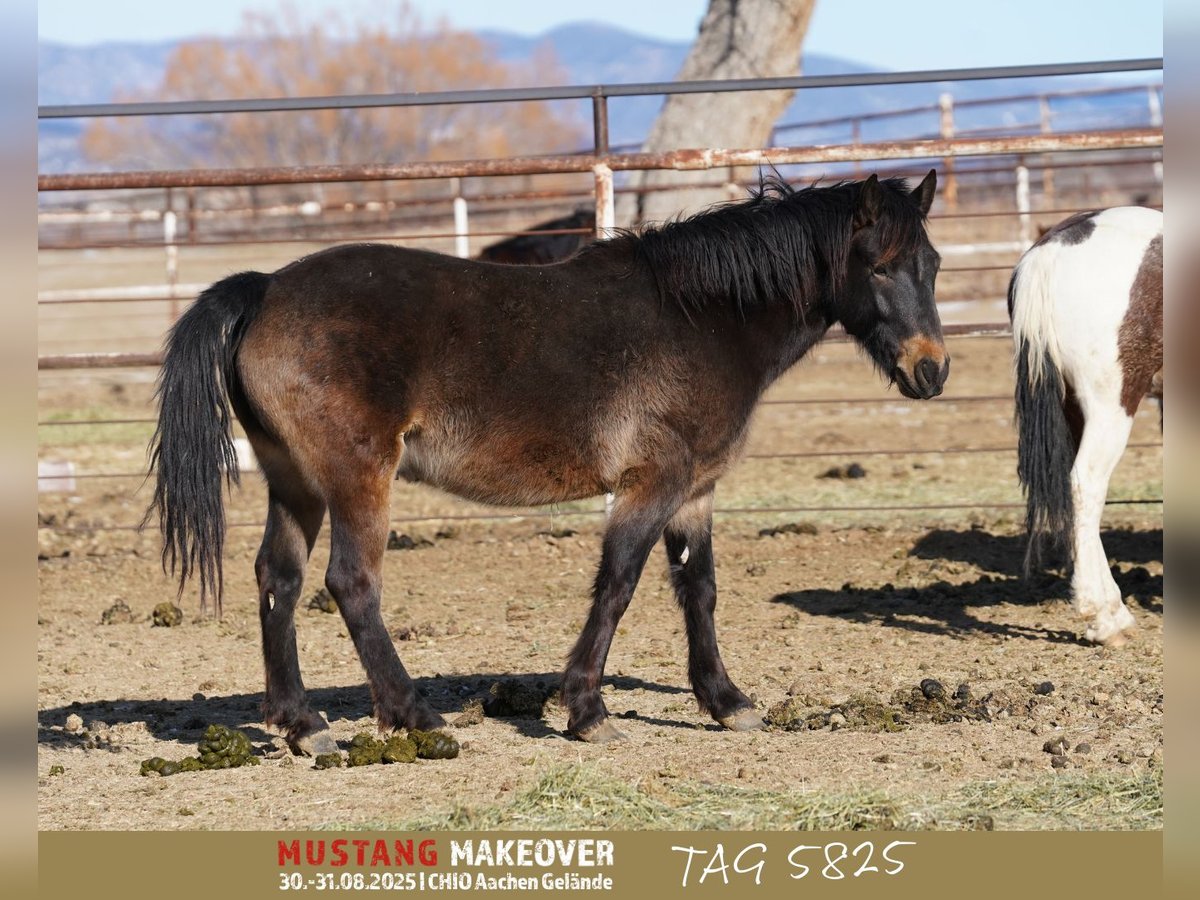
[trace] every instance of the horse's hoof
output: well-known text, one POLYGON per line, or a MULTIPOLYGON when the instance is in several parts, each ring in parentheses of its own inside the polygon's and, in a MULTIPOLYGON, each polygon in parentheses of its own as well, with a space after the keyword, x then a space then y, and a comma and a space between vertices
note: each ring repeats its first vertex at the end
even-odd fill
POLYGON ((1136 623, 1132 623, 1123 627, 1112 629, 1101 629, 1094 626, 1089 627, 1085 633, 1085 640, 1091 643, 1103 646, 1108 649, 1113 650, 1123 647, 1136 635, 1138 629, 1136 623))
POLYGON ((447 723, 444 717, 430 709, 426 709, 419 712, 414 716, 403 726, 411 730, 431 731, 441 729, 446 727, 447 723))
POLYGON ((1089 642, 1102 645, 1109 649, 1116 649, 1125 645, 1138 631, 1138 622, 1123 603, 1115 612, 1101 617, 1085 630, 1085 639, 1089 642))
POLYGON ((752 708, 746 708, 730 715, 718 719, 719 724, 730 730, 742 732, 746 731, 761 730, 766 726, 762 716, 752 708))
POLYGON ((613 725, 610 720, 606 719, 589 729, 576 732, 577 737, 586 742, 593 743, 608 743, 628 740, 627 736, 613 725))
POLYGON ((322 729, 302 736, 293 740, 289 740, 289 745, 295 755, 314 757, 324 754, 338 752, 338 748, 336 743, 328 729, 322 729))

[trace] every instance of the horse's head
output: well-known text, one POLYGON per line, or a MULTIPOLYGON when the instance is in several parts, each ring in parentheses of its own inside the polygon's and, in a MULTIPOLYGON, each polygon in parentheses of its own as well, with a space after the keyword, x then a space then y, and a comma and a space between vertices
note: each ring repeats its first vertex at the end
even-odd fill
POLYGON ((932 170, 912 192, 901 179, 878 180, 875 175, 858 185, 845 281, 838 303, 837 315, 847 332, 867 351, 877 366, 897 384, 902 394, 912 399, 928 399, 940 394, 949 371, 949 357, 944 346, 941 325, 934 301, 934 283, 941 259, 928 238, 924 224, 936 189, 936 173, 932 170))

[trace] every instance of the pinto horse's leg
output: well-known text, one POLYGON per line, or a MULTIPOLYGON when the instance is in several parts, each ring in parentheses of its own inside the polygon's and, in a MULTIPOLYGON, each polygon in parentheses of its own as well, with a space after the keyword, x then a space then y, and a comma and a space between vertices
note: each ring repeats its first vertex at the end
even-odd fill
POLYGON ((259 590, 259 607, 266 680, 263 713, 266 722, 283 730, 293 751, 313 755, 334 751, 336 747, 324 720, 309 707, 299 668, 293 612, 302 588, 305 566, 324 517, 325 505, 321 499, 291 485, 281 485, 277 481, 270 486, 266 529, 255 567, 259 590))
POLYGON ((326 576, 326 587, 337 602, 368 678, 374 704, 375 715, 382 729, 414 728, 429 729, 443 726, 445 722, 417 692, 395 649, 381 616, 382 559, 386 547, 390 489, 396 459, 378 466, 373 466, 360 478, 345 478, 330 501, 331 557, 326 576))
POLYGON ((712 492, 688 502, 671 520, 664 532, 671 581, 685 618, 689 650, 689 678, 701 709, 710 713, 719 723, 732 730, 743 731, 762 728, 764 724, 753 703, 730 679, 720 657, 715 630, 716 583, 712 545, 712 492))
POLYGON ((737 731, 751 731, 763 726, 762 716, 755 712, 754 703, 730 680, 716 642, 716 625, 712 617, 716 607, 716 574, 713 561, 713 493, 692 500, 676 513, 662 535, 667 548, 667 562, 670 566, 671 582, 688 628, 688 676, 701 708, 727 728, 737 731))
POLYGON ((1125 642, 1127 634, 1136 627, 1136 621, 1123 602, 1120 591, 1110 571, 1100 536, 1100 525, 1110 478, 1126 446, 1133 420, 1115 400, 1106 404, 1082 391, 1080 397, 1085 419, 1082 437, 1071 475, 1074 510, 1074 568, 1072 590, 1075 609, 1080 615, 1093 617, 1085 633, 1086 640, 1118 647, 1125 642))
POLYGON ((629 604, 649 554, 679 505, 679 500, 647 495, 650 489, 663 489, 657 472, 641 479, 637 488, 617 495, 604 536, 601 558, 593 590, 593 603, 586 623, 570 655, 562 683, 561 698, 569 713, 568 730, 583 740, 593 742, 620 740, 625 737, 610 721, 600 690, 605 662, 618 624, 629 604))

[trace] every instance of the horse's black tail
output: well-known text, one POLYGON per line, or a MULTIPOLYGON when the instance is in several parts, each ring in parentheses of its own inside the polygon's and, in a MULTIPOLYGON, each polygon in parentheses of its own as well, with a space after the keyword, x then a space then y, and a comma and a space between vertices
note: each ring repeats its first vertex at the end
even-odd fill
POLYGON ((1028 539, 1024 563, 1025 575, 1042 568, 1050 557, 1070 557, 1073 514, 1071 475, 1076 449, 1064 406, 1066 384, 1056 358, 1048 297, 1044 296, 1044 283, 1034 275, 1027 286, 1022 284, 1022 269, 1019 265, 1009 285, 1008 305, 1013 324, 1015 351, 1015 413, 1018 432, 1018 476, 1026 495, 1026 524, 1028 539))
POLYGON ((206 289, 171 329, 157 391, 160 417, 150 445, 150 470, 158 472, 154 495, 143 521, 143 527, 156 512, 163 540, 162 569, 178 575, 180 596, 190 576, 199 575, 202 610, 206 608, 209 593, 215 598, 216 612, 220 616, 223 581, 222 560, 225 524, 221 481, 238 482, 237 454, 233 441, 229 391, 238 390, 235 359, 245 329, 258 313, 271 276, 255 272, 245 272, 226 278, 206 289))

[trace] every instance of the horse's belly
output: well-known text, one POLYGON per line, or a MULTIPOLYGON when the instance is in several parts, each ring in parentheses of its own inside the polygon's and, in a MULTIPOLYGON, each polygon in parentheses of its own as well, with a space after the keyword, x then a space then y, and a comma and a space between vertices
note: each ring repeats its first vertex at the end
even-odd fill
POLYGON ((526 506, 569 501, 595 496, 606 491, 594 464, 577 449, 564 444, 496 438, 489 440, 454 440, 447 437, 437 439, 425 434, 407 436, 396 476, 414 483, 423 483, 474 501, 495 505, 526 506))

